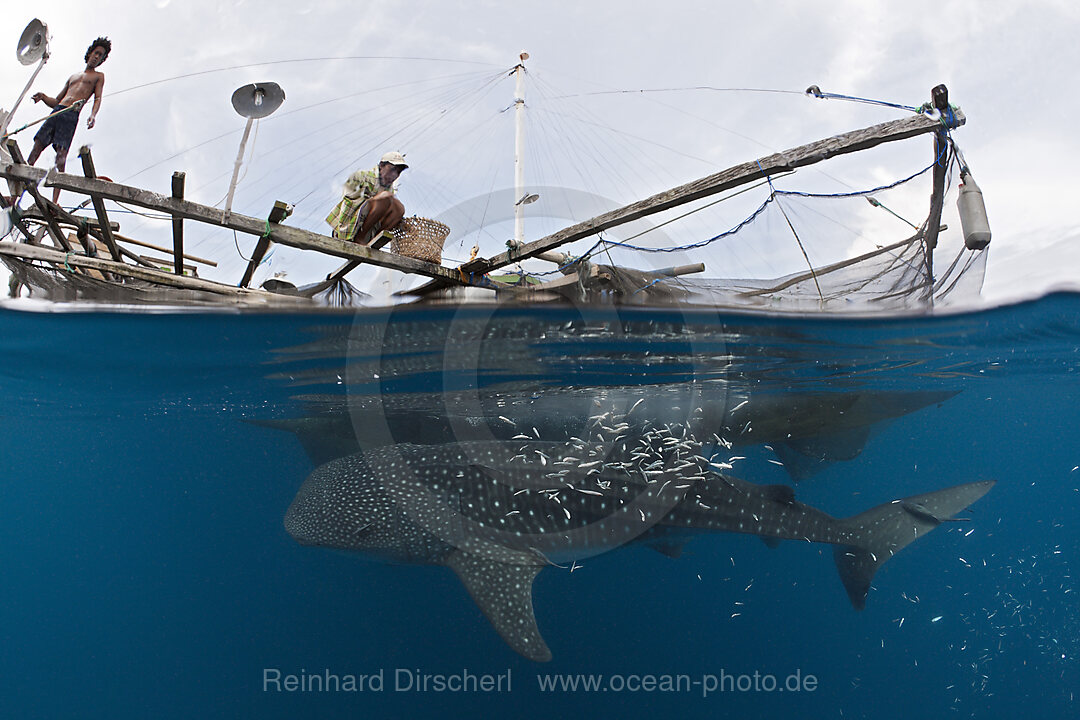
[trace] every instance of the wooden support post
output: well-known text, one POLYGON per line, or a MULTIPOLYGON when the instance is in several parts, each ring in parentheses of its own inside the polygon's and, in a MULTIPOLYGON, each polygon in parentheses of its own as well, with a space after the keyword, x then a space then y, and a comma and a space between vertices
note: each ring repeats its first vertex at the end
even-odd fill
MULTIPOLYGON (((925 224, 924 240, 928 294, 932 297, 934 279, 933 274, 933 254, 937 245, 941 216, 943 210, 946 173, 948 165, 948 143, 947 130, 940 126, 934 135, 934 154, 933 183, 929 215, 925 224)), ((941 84, 932 89, 931 94, 933 104, 943 118, 949 110, 947 86, 941 84)))
MULTIPOLYGON (((241 281, 239 287, 248 287, 255 270, 262 261, 271 244, 268 232, 260 237, 241 281)), ((276 200, 267 221, 272 225, 278 224, 286 218, 290 211, 286 203, 276 200)))
MULTIPOLYGON (((102 237, 114 261, 121 261, 121 255, 113 238, 103 200, 99 196, 91 195, 91 200, 101 229, 102 237)), ((88 178, 96 178, 96 172, 89 147, 84 145, 80 149, 80 156, 82 160, 84 175, 88 178)))
MULTIPOLYGON (((174 268, 175 274, 180 275, 184 274, 183 229, 183 217, 173 214, 172 220, 174 268)), ((184 196, 186 174, 178 171, 172 175, 172 198, 182 200, 184 196)))

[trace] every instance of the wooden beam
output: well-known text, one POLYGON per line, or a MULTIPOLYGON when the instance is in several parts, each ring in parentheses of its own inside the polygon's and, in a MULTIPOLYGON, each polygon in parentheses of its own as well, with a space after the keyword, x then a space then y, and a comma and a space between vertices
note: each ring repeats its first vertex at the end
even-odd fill
MULTIPOLYGON (((504 253, 482 262, 482 270, 463 266, 462 271, 484 272, 507 265, 604 230, 751 182, 760 178, 810 165, 832 157, 871 148, 883 143, 900 140, 940 130, 941 122, 922 114, 881 124, 811 143, 740 165, 655 195, 633 204, 604 214, 525 245, 520 250, 504 253)), ((965 121, 963 115, 957 112, 960 125, 965 121)))
POLYGON ((700 273, 705 271, 705 267, 704 263, 695 263, 686 265, 664 268, 646 272, 649 274, 666 277, 677 277, 690 274, 700 273))
MULTIPOLYGON (((476 259, 460 266, 461 273, 483 274, 595 234, 601 231, 731 189, 743 184, 813 164, 829 158, 871 148, 881 144, 935 132, 942 128, 941 120, 921 114, 853 131, 811 143, 736 166, 649 197, 627 206, 605 213, 524 245, 520 248, 497 255, 489 259, 476 259)), ((417 294, 441 286, 437 280, 411 292, 417 294)), ((966 119, 960 111, 956 111, 957 122, 962 126, 966 119)))
POLYGON ((305 289, 304 295, 308 297, 312 297, 324 291, 361 264, 357 261, 348 261, 341 266, 335 271, 328 275, 325 280, 315 285, 305 289))
MULTIPOLYGON (((172 220, 174 271, 178 275, 183 275, 184 271, 183 261, 184 257, 183 246, 183 218, 175 215, 172 220)), ((186 174, 178 171, 172 175, 172 198, 182 200, 184 196, 186 174)))
POLYGON ((50 236, 65 250, 70 251, 72 248, 59 226, 55 217, 51 211, 55 205, 42 196, 35 186, 27 186, 27 191, 35 201, 35 203, 44 216, 46 225, 50 236))
POLYGON ((28 226, 24 225, 23 221, 25 214, 18 211, 18 209, 10 206, 2 192, 0 192, 0 209, 6 209, 10 208, 10 219, 13 225, 21 232, 28 242, 33 242, 33 237, 29 231, 28 226))
MULTIPOLYGON (((54 204, 48 203, 41 195, 37 188, 37 182, 23 179, 26 183, 25 187, 45 219, 49 234, 57 243, 67 251, 71 251, 71 245, 57 223, 50 207, 54 204)), ((27 165, 17 144, 10 139, 7 146, 14 162, 14 166, 8 166, 8 170, 16 172, 24 167, 43 172, 27 165)))
MULTIPOLYGON (((271 244, 268 234, 264 234, 260 236, 244 274, 239 284, 240 287, 248 287, 255 271, 262 261, 271 244)), ((287 204, 281 201, 276 201, 268 218, 268 226, 281 223, 291 212, 287 204)))
MULTIPOLYGON (((121 261, 121 255, 113 238, 104 203, 99 197, 91 196, 91 200, 96 214, 103 239, 114 261, 121 261)), ((88 178, 96 178, 96 173, 89 145, 80 147, 80 153, 84 174, 88 178)))
MULTIPOLYGON (((79 221, 78 223, 70 223, 67 218, 62 216, 58 218, 58 222, 61 226, 70 225, 74 227, 80 226, 84 223, 92 230, 98 229, 98 222, 97 218, 78 215, 71 215, 71 217, 79 221)), ((20 217, 29 220, 44 222, 45 219, 36 208, 32 208, 20 213, 20 217)), ((119 223, 110 220, 109 226, 113 233, 116 238, 116 233, 120 227, 119 223)))
POLYGON ((101 258, 92 258, 77 254, 63 252, 42 246, 7 242, 0 242, 0 254, 21 259, 42 261, 82 268, 90 268, 147 281, 159 285, 183 289, 202 291, 233 298, 238 302, 269 305, 282 304, 301 306, 311 305, 309 299, 239 288, 203 279, 176 275, 170 272, 125 264, 101 258))
MULTIPOLYGON (((140 264, 146 263, 144 266, 162 270, 175 264, 175 258, 162 258, 144 255, 139 255, 140 264)), ((189 277, 194 277, 197 270, 196 265, 188 265, 186 264, 182 266, 185 273, 189 271, 193 274, 189 277)))
MULTIPOLYGON (((335 271, 327 276, 325 280, 318 284, 307 289, 305 293, 308 297, 321 293, 360 265, 361 263, 355 260, 350 260, 341 266, 335 271)), ((390 232, 380 231, 369 245, 373 249, 380 249, 392 240, 393 236, 390 232)))
MULTIPOLYGON (((170 249, 150 243, 114 233, 114 238, 120 242, 130 244, 168 254, 172 252, 170 249)), ((182 257, 187 260, 212 267, 217 267, 217 262, 189 254, 185 253, 182 257)), ((123 247, 120 251, 123 252, 123 247)))
POLYGON ((123 257, 126 257, 140 265, 157 269, 159 265, 152 264, 135 253, 124 247, 119 247, 120 251, 123 257))
POLYGON ((19 163, 11 164, 0 166, 0 175, 6 179, 22 182, 30 182, 36 184, 44 180, 48 173, 46 170, 19 163))
MULTIPOLYGON (((99 196, 258 236, 262 236, 266 229, 266 221, 232 212, 226 217, 225 211, 184 200, 167 198, 159 194, 116 183, 85 178, 53 171, 46 177, 46 186, 99 196)), ((349 260, 355 260, 408 273, 439 279, 454 285, 483 285, 483 280, 471 282, 459 272, 431 263, 374 249, 312 232, 279 224, 271 226, 269 238, 272 242, 306 250, 312 250, 349 260)))
MULTIPOLYGON (((43 169, 27 165, 23 162, 16 162, 11 164, 0 166, 0 175, 6 179, 37 185, 48 176, 49 172, 43 169)), ((14 146, 13 157, 17 150, 12 141, 9 141, 9 149, 14 146)), ((21 152, 16 156, 21 159, 21 152)))

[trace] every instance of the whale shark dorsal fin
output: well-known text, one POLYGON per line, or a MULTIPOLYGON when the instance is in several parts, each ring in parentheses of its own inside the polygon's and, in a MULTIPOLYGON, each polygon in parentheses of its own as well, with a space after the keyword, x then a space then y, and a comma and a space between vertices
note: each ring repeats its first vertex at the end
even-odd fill
POLYGON ((531 660, 545 662, 551 660, 552 654, 539 632, 532 605, 532 583, 542 567, 534 556, 521 552, 521 564, 502 563, 457 550, 445 562, 458 576, 475 602, 505 642, 518 653, 531 660))

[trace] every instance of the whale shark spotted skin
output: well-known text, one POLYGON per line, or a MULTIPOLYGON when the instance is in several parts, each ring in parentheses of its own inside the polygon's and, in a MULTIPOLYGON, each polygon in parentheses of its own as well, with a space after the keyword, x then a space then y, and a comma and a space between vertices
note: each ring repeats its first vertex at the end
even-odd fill
POLYGON ((797 501, 790 487, 757 485, 716 472, 693 439, 667 428, 622 443, 478 442, 386 446, 335 460, 317 468, 302 485, 285 515, 285 529, 301 544, 369 553, 393 562, 442 565, 452 568, 500 636, 517 652, 535 661, 548 661, 552 655, 537 626, 532 605, 532 582, 542 568, 554 562, 610 550, 632 541, 651 543, 666 550, 676 549, 691 536, 712 531, 754 534, 769 540, 788 539, 833 544, 835 563, 852 604, 862 609, 875 571, 896 552, 974 503, 992 488, 993 481, 971 483, 884 503, 851 518, 839 519, 797 501))
POLYGON ((628 420, 636 429, 646 421, 654 424, 691 422, 698 438, 716 433, 737 447, 770 443, 793 479, 801 480, 835 461, 848 460, 858 456, 874 431, 890 421, 955 396, 955 391, 872 391, 759 393, 744 386, 724 383, 673 383, 634 387, 592 387, 515 391, 472 391, 341 396, 329 395, 303 396, 310 412, 301 418, 248 421, 255 424, 294 432, 316 466, 369 448, 402 442, 430 444, 487 440, 508 440, 525 431, 547 440, 563 440, 586 435, 595 418, 598 399, 608 407, 636 408, 628 420))

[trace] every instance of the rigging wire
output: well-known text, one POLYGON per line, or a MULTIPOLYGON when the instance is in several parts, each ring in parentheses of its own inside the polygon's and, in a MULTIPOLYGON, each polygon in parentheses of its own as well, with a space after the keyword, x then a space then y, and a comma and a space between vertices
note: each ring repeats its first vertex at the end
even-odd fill
POLYGON ((819 99, 834 99, 893 108, 905 110, 916 113, 923 112, 925 107, 917 107, 881 100, 837 93, 830 93, 822 92, 815 84, 804 91, 777 89, 739 87, 731 88, 725 88, 712 86, 690 86, 663 88, 633 89, 617 89, 565 95, 558 99, 603 95, 622 94, 638 94, 695 91, 783 94, 787 94, 813 97, 819 99))
POLYGON ((564 99, 603 95, 628 94, 642 94, 691 91, 738 92, 773 94, 779 94, 806 95, 805 91, 800 91, 781 89, 757 88, 738 87, 728 88, 701 85, 703 86, 691 86, 659 88, 625 89, 615 89, 563 95, 554 97, 553 99, 564 99))
MULTIPOLYGON (((423 102, 435 105, 458 98, 458 85, 466 85, 465 80, 446 87, 435 88, 433 96, 430 89, 408 95, 355 114, 351 118, 352 123, 361 117, 378 111, 382 114, 368 126, 358 124, 350 130, 335 137, 333 142, 324 142, 319 145, 318 152, 307 156, 305 159, 310 168, 309 176, 327 176, 337 178, 350 167, 354 166, 360 160, 350 160, 348 166, 343 169, 340 164, 340 158, 343 154, 342 146, 352 148, 358 145, 365 147, 360 154, 367 154, 369 148, 382 141, 378 136, 381 127, 386 124, 385 117, 393 117, 398 111, 398 105, 421 96, 423 102), (333 167, 327 162, 333 160, 333 167)), ((300 181, 299 177, 294 185, 298 185, 300 181)), ((357 151, 349 149, 350 154, 357 151)), ((288 161, 289 166, 296 163, 288 161)), ((333 124, 342 124, 340 120, 333 124)))
POLYGON ((140 89, 177 80, 235 70, 286 64, 348 60, 389 60, 428 61, 463 64, 481 65, 491 67, 498 65, 487 62, 413 56, 329 56, 323 57, 292 59, 242 64, 187 73, 148 82, 111 92, 109 96, 114 96, 140 89))
MULTIPOLYGON (((477 73, 462 73, 432 78, 403 82, 360 91, 328 100, 324 100, 305 106, 284 111, 271 116, 266 119, 272 122, 291 115, 325 105, 350 99, 362 95, 392 89, 431 82, 435 80, 444 80, 466 76, 475 78, 477 73)), ((158 161, 124 178, 121 182, 126 183, 141 174, 194 150, 213 142, 242 132, 242 128, 236 128, 182 150, 158 161)), ((309 135, 316 133, 339 122, 335 122, 311 132, 309 135)), ((484 78, 489 74, 485 73, 484 78)), ((113 95, 118 93, 109 93, 113 95)))
MULTIPOLYGON (((445 86, 441 86, 436 89, 437 94, 448 98, 460 96, 456 86, 466 86, 475 82, 478 76, 474 73, 469 73, 464 79, 459 79, 448 88, 445 86)), ((399 103, 414 99, 418 96, 432 93, 430 88, 409 94, 393 102, 399 103)), ((396 88, 418 84, 415 82, 398 83, 378 88, 377 90, 395 89, 396 88)), ((340 151, 329 145, 323 156, 328 158, 340 156, 340 151)), ((252 187, 257 187, 259 183, 265 179, 275 177, 277 173, 272 172, 263 174, 254 186, 249 187, 249 191, 252 187)), ((206 183, 199 187, 205 187, 225 177, 229 172, 224 172, 206 183)), ((356 130, 352 131, 344 136, 346 138, 357 133, 368 134, 366 128, 361 127, 356 130)), ((378 110, 384 110, 389 106, 383 105, 368 111, 364 111, 354 116, 354 117, 378 110)), ((280 183, 271 188, 256 199, 262 199, 268 192, 273 192, 275 187, 278 187, 286 183, 280 183)), ((327 103, 321 102, 308 107, 297 109, 292 112, 296 112, 327 103)), ((305 199, 314 192, 318 191, 319 187, 316 187, 301 198, 301 200, 305 199)), ((489 73, 485 73, 481 75, 482 79, 489 80, 493 76, 489 73)), ((316 132, 310 132, 305 134, 302 138, 312 136, 316 132)), ((195 241, 196 245, 207 238, 203 237, 195 241)), ((316 166, 322 161, 316 156, 315 161, 316 166)), ((295 161, 287 161, 287 165, 295 165, 295 161)), ((460 78, 462 75, 447 76, 447 77, 460 78)), ((290 144, 298 140, 294 139, 285 144, 290 144)), ((435 81, 444 78, 434 78, 435 81)), ((341 124, 337 120, 334 124, 341 124)), ((362 142, 371 142, 369 139, 362 142)), ((357 93, 353 95, 364 94, 362 93, 357 93)), ((428 79, 428 83, 433 79, 428 79)), ((338 174, 343 171, 338 170, 338 174)), ((299 204, 299 200, 294 205, 299 204)))
MULTIPOLYGON (((668 163, 660 162, 655 163, 655 174, 663 176, 671 177, 668 163)), ((659 102, 654 99, 649 101, 658 104, 664 107, 673 108, 693 117, 699 117, 690 113, 686 113, 680 109, 666 103, 659 102)), ((759 259, 767 264, 772 265, 769 261, 761 252, 757 247, 752 247, 753 251, 759 258, 759 259)), ((658 143, 653 143, 646 139, 645 142, 651 144, 661 146, 665 151, 669 151, 684 155, 688 154, 669 148, 658 143)), ((594 124, 611 132, 619 132, 598 121, 594 124)), ((622 157, 626 154, 621 147, 611 154, 616 157, 622 157)), ((713 126, 717 127, 728 132, 732 132, 718 125, 710 120, 698 118, 713 126)), ((651 156, 646 152, 641 152, 637 159, 649 159, 651 156)), ((741 266, 744 264, 737 255, 734 259, 737 264, 741 266)), ((708 161, 701 158, 690 155, 688 157, 708 163, 708 161)), ((583 120, 575 115, 573 115, 573 119, 586 123, 590 121, 583 120)), ((679 181, 672 178, 667 184, 669 185, 679 181)), ((583 107, 580 109, 587 113, 591 112, 587 108, 583 107)), ((588 132, 591 134, 596 132, 592 128, 588 128, 588 132)), ((647 187, 650 183, 643 180, 643 182, 647 187)), ((635 136, 630 136, 636 139, 642 139, 635 136)), ((756 143, 752 138, 746 138, 748 139, 756 143)), ((767 147, 760 143, 757 144, 767 147)))
MULTIPOLYGON (((324 173, 334 177, 338 177, 359 163, 368 155, 381 145, 385 145, 396 133, 391 134, 380 138, 373 135, 357 142, 352 137, 357 134, 364 134, 368 132, 366 128, 361 127, 338 138, 337 144, 341 144, 347 140, 351 143, 362 144, 366 147, 346 165, 337 167, 324 173)), ((455 103, 465 96, 458 93, 456 87, 437 89, 438 96, 431 101, 437 104, 443 102, 442 98, 453 99, 455 103)), ((327 144, 321 157, 313 158, 315 164, 319 165, 323 158, 340 158, 340 152, 334 147, 327 144)), ((292 204, 296 206, 319 190, 317 185, 292 204)), ((389 106, 383 105, 353 116, 354 118, 360 115, 380 110, 385 112, 389 106)), ((442 113, 436 115, 436 122, 449 112, 444 109, 442 113)), ((417 119, 411 125, 421 121, 423 117, 423 113, 417 113, 417 119)), ((276 176, 276 172, 270 171, 264 177, 268 178, 276 176)), ((288 165, 294 165, 296 161, 287 161, 278 168, 288 165)), ((419 93, 415 93, 404 99, 412 99, 419 93)), ((266 192, 255 200, 266 198, 266 192)), ((399 128, 398 132, 404 131, 408 126, 399 128)), ((273 192, 274 186, 268 192, 273 192)))
MULTIPOLYGON (((603 157, 621 157, 624 147, 614 146, 615 140, 607 136, 597 133, 596 128, 612 134, 622 135, 642 143, 660 148, 667 153, 674 153, 706 164, 712 167, 713 163, 703 158, 686 153, 679 150, 630 133, 618 130, 600 121, 593 112, 584 106, 580 107, 581 112, 590 115, 592 119, 587 119, 571 114, 550 110, 543 111, 556 116, 562 115, 583 125, 589 127, 589 134, 598 137, 614 152, 605 153, 603 157)), ((666 163, 656 162, 653 167, 653 173, 663 173, 672 178, 666 163)), ((631 167, 631 171, 637 172, 636 168, 631 167)), ((646 182, 646 178, 638 178, 644 182, 646 182)))
MULTIPOLYGON (((806 262, 813 279, 820 300, 824 303, 824 299, 814 266, 810 260, 804 245, 799 235, 787 214, 782 203, 777 202, 777 206, 791 231, 806 262)), ((771 177, 770 179, 770 188, 772 188, 771 177)), ((773 190, 773 196, 775 196, 775 190, 773 190)))
MULTIPOLYGON (((423 138, 424 134, 429 132, 434 125, 453 115, 460 110, 475 106, 490 89, 493 83, 501 78, 502 73, 495 75, 485 74, 481 77, 486 81, 478 86, 466 87, 467 92, 463 93, 453 87, 447 88, 439 88, 439 94, 445 99, 452 101, 449 107, 445 108, 431 120, 410 135, 407 131, 411 127, 424 121, 423 114, 414 122, 399 128, 382 139, 375 141, 375 148, 386 143, 396 135, 405 134, 413 143, 418 138, 423 138)), ((315 187, 295 202, 294 206, 299 204, 320 188, 315 187)), ((331 149, 331 152, 336 158, 338 154, 331 149)), ((470 79, 475 81, 475 74, 470 79)), ((272 188, 266 192, 274 192, 272 188)), ((304 216, 310 218, 310 213, 304 216)), ((385 105, 381 109, 386 110, 385 105)), ((457 85, 466 84, 462 82, 457 85)), ((367 154, 368 150, 362 153, 367 154)))

